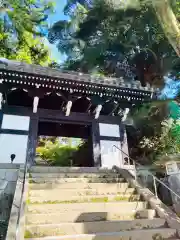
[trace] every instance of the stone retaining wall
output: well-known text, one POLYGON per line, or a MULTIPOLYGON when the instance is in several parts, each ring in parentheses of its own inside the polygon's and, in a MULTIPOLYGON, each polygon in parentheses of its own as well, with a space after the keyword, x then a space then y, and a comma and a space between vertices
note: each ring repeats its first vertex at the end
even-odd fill
POLYGON ((0 164, 0 239, 3 240, 5 239, 8 226, 9 219, 15 190, 20 166, 19 165, 9 164, 0 164))

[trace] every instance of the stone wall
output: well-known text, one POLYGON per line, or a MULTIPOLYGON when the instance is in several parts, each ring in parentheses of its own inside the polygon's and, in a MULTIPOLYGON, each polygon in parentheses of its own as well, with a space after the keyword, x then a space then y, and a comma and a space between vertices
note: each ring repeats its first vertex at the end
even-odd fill
POLYGON ((11 164, 0 164, 0 239, 4 240, 6 235, 8 224, 10 214, 13 200, 16 186, 18 176, 19 172, 19 165, 11 164))
POLYGON ((20 165, 18 164, 1 164, 0 162, 0 185, 2 185, 3 184, 5 188, 5 193, 8 194, 14 194, 15 189, 18 176, 18 173, 20 165), (5 185, 6 182, 6 187, 5 185))

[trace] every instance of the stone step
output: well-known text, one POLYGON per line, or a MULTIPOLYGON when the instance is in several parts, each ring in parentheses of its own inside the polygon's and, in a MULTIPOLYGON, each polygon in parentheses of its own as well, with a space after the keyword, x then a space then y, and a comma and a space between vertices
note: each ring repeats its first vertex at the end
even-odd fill
POLYGON ((87 189, 89 190, 94 189, 104 192, 104 190, 109 191, 117 191, 120 189, 127 189, 129 186, 129 184, 124 182, 125 183, 119 182, 121 183, 88 183, 84 182, 76 183, 78 182, 74 182, 70 183, 44 183, 36 184, 30 183, 29 185, 29 189, 34 190, 41 190, 46 189, 44 190, 57 189, 87 189))
POLYGON ((131 221, 102 221, 96 222, 74 223, 70 223, 52 224, 36 225, 32 225, 26 226, 26 232, 28 232, 32 237, 41 236, 43 233, 43 236, 58 236, 65 235, 86 234, 98 233, 107 232, 115 232, 132 230, 145 229, 149 229, 162 228, 167 227, 166 221, 163 219, 158 218, 156 219, 151 219, 153 220, 147 219, 138 219, 131 221))
POLYGON ((44 214, 33 214, 28 213, 26 216, 26 223, 27 225, 31 224, 35 225, 42 224, 57 224, 67 222, 65 223, 83 222, 87 222, 112 221, 129 220, 133 220, 137 218, 140 219, 152 219, 156 217, 156 213, 155 210, 150 209, 138 210, 131 209, 131 210, 127 209, 123 210, 116 209, 116 211, 108 212, 103 211, 85 212, 72 211, 71 213, 66 212, 58 213, 60 212, 44 214))
POLYGON ((121 176, 120 174, 114 173, 105 173, 101 172, 97 173, 73 173, 69 172, 61 173, 41 173, 37 172, 39 173, 30 173, 30 177, 33 178, 64 178, 110 178, 120 178, 121 176))
MULTIPOLYGON (((122 240, 120 239, 127 240, 138 240, 142 239, 151 240, 159 239, 157 240, 166 239, 170 239, 177 238, 175 229, 166 228, 162 228, 160 229, 153 229, 133 230, 129 231, 113 232, 106 232, 91 234, 80 234, 72 235, 60 236, 54 237, 56 236, 47 237, 43 238, 43 234, 42 233, 42 238, 33 238, 33 240, 44 240, 42 239, 51 240, 49 239, 57 240, 55 239, 62 240, 60 239, 67 240, 122 240)), ((30 236, 29 240, 31 238, 30 236)))
POLYGON ((65 173, 101 173, 114 173, 114 170, 110 169, 94 167, 59 167, 55 166, 55 167, 46 166, 40 167, 42 166, 33 166, 35 167, 31 167, 30 172, 33 173, 65 173))
POLYGON ((34 197, 49 198, 49 197, 56 198, 56 200, 62 199, 66 199, 69 197, 91 196, 98 195, 118 194, 123 195, 136 193, 134 188, 119 188, 116 186, 113 187, 109 188, 91 189, 68 189, 49 189, 31 190, 29 191, 29 195, 30 197, 34 197))
POLYGON ((102 202, 104 203, 98 202, 94 203, 90 202, 91 203, 77 203, 69 204, 65 203, 57 204, 33 204, 27 205, 27 211, 30 213, 41 213, 45 214, 58 213, 64 213, 71 214, 72 212, 76 212, 77 216, 79 216, 84 213, 92 213, 90 212, 96 213, 100 212, 101 213, 111 212, 116 213, 122 213, 134 211, 135 212, 138 210, 142 210, 147 208, 147 204, 148 203, 139 201, 137 202, 132 202, 122 201, 120 202, 102 202))
POLYGON ((57 184, 64 183, 119 183, 124 182, 126 181, 122 178, 109 178, 111 177, 105 178, 97 178, 99 177, 93 178, 64 178, 52 177, 48 177, 48 178, 44 176, 45 177, 39 177, 41 178, 35 177, 37 178, 31 178, 29 179, 29 183, 39 184, 40 183, 53 183, 57 184))
POLYGON ((49 195, 47 194, 43 194, 40 196, 29 196, 29 203, 33 204, 36 203, 46 204, 48 203, 55 204, 60 203, 64 203, 68 204, 73 203, 94 202, 93 203, 99 202, 103 203, 106 202, 110 202, 129 201, 131 202, 138 201, 141 199, 140 195, 133 194, 129 193, 131 194, 104 194, 84 195, 76 195, 64 194, 64 192, 57 194, 53 194, 49 195))

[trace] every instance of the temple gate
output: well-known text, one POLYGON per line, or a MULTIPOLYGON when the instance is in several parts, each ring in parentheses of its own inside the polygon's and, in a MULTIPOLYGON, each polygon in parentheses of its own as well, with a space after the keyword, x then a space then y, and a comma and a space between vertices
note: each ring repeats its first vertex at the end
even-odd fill
POLYGON ((105 167, 110 168, 115 165, 125 167, 131 163, 127 157, 125 165, 123 152, 128 155, 128 148, 125 127, 125 119, 130 109, 134 106, 141 104, 146 101, 150 101, 153 96, 153 90, 149 87, 142 87, 139 81, 135 81, 131 83, 126 83, 123 78, 109 78, 93 76, 76 72, 66 72, 55 69, 6 60, 1 60, 0 65, 0 163, 10 163, 12 155, 15 157, 13 162, 23 164, 27 160, 28 164, 33 164, 35 156, 37 137, 39 133, 48 135, 56 136, 55 134, 63 132, 64 136, 75 137, 91 138, 92 143, 93 163, 88 166, 105 167), (119 151, 116 147, 123 151, 119 151))

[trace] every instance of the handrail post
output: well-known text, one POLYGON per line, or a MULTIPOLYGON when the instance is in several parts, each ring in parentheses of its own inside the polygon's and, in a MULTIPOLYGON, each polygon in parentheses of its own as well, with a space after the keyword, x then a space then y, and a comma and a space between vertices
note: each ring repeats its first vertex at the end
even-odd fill
POLYGON ((136 164, 134 160, 133 161, 134 168, 135 174, 135 179, 137 182, 137 175, 136 164))
POLYGON ((153 182, 155 194, 155 197, 158 198, 157 187, 156 183, 156 179, 153 175, 153 182))

